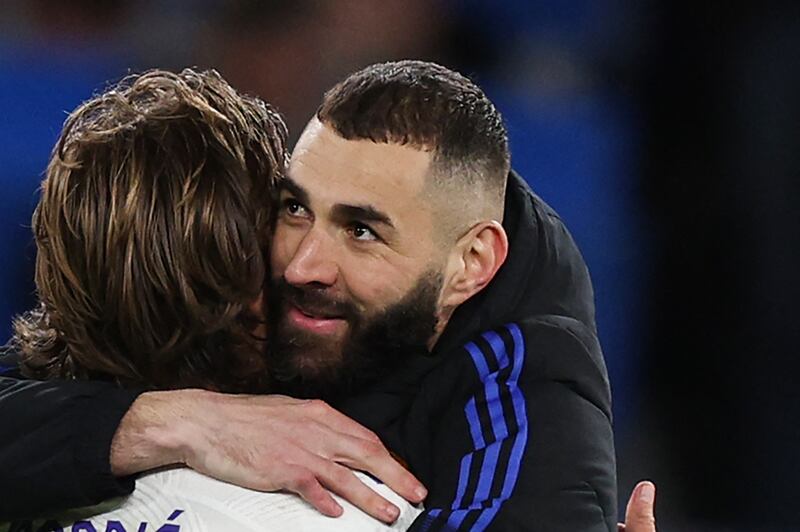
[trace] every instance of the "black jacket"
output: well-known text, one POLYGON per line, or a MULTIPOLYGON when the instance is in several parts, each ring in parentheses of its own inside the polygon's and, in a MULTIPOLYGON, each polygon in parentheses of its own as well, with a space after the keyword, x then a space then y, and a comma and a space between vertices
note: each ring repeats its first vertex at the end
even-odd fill
MULTIPOLYGON (((616 531, 616 480, 608 378, 596 335, 592 288, 582 257, 558 216, 513 172, 509 178, 504 224, 511 244, 508 259, 488 288, 458 308, 431 356, 411 356, 404 370, 336 406, 378 433, 430 490, 425 511, 411 529, 420 531, 451 530, 616 531)), ((46 510, 87 505, 131 491, 131 479, 115 479, 110 473, 108 461, 109 444, 119 421, 137 395, 102 383, 18 381, 10 378, 0 380, 0 472, 0 517, 40 514, 46 510)))
POLYGON ((415 522, 414 531, 461 530, 600 531, 616 530, 617 507, 615 463, 608 378, 595 330, 593 294, 585 263, 558 215, 532 192, 514 172, 509 178, 504 223, 510 242, 508 259, 488 288, 458 308, 431 356, 412 358, 403 372, 337 407, 380 434, 388 446, 407 461, 411 469, 429 489, 425 513, 415 522))

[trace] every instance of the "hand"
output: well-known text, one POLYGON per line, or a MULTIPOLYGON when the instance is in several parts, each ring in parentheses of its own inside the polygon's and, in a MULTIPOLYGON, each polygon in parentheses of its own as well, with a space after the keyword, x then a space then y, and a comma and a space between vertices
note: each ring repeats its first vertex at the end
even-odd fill
POLYGON ((260 491, 287 490, 298 494, 325 515, 336 517, 344 511, 327 490, 332 491, 381 521, 391 523, 399 516, 399 509, 357 479, 350 468, 371 473, 400 495, 413 503, 422 502, 427 492, 418 480, 395 461, 374 433, 319 400, 300 400, 278 395, 251 396, 222 394, 200 390, 147 392, 135 401, 123 419, 112 442, 111 457, 112 473, 121 476, 179 462, 217 479, 260 491))
POLYGON ((655 494, 655 485, 648 481, 644 481, 637 484, 632 493, 627 506, 626 513, 626 523, 618 525, 618 532, 656 532, 656 528, 654 512, 655 494))

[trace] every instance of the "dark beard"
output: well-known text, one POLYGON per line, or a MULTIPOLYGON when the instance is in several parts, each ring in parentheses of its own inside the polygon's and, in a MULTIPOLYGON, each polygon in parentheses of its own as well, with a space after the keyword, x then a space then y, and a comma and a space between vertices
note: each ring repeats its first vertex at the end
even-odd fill
POLYGON ((294 397, 321 398, 332 402, 370 384, 399 369, 411 354, 427 352, 427 345, 434 334, 437 323, 436 310, 443 279, 441 272, 429 272, 422 275, 415 285, 401 300, 372 317, 363 317, 351 301, 334 301, 323 289, 307 286, 294 286, 287 284, 283 278, 274 280, 269 290, 270 342, 267 358, 275 392, 290 395, 294 397), (285 318, 289 303, 319 315, 338 316, 347 321, 349 328, 343 341, 338 343, 329 341, 325 337, 288 329, 285 318))

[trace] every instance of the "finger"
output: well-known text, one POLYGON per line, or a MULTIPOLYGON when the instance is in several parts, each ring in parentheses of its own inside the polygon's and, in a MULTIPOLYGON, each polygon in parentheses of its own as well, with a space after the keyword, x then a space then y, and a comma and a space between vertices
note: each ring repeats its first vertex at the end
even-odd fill
POLYGON ((342 446, 334 460, 352 468, 370 473, 381 481, 400 496, 413 503, 418 503, 423 501, 427 495, 427 491, 423 484, 411 473, 391 456, 382 443, 356 439, 347 439, 341 438, 342 446))
POLYGON ((317 454, 353 468, 369 472, 401 496, 413 503, 423 502, 428 493, 423 484, 393 458, 375 434, 322 401, 312 399, 306 406, 312 417, 337 433, 331 437, 324 439, 327 448, 325 452, 318 451, 317 454))
POLYGON ((618 532, 625 532, 626 529, 625 524, 619 523, 618 524, 618 532))
POLYGON ((655 486, 652 482, 645 481, 638 483, 631 495, 626 511, 626 532, 656 532, 654 511, 655 495, 655 486))
POLYGON ((323 485, 373 517, 385 523, 392 523, 399 517, 400 511, 396 506, 384 498, 361 481, 351 470, 336 463, 321 460, 319 464, 320 474, 319 478, 323 485))
POLYGON ((308 469, 297 467, 289 467, 287 470, 287 477, 283 483, 284 489, 296 493, 321 513, 330 517, 339 517, 343 512, 343 508, 335 500, 332 496, 320 483, 312 472, 308 469))

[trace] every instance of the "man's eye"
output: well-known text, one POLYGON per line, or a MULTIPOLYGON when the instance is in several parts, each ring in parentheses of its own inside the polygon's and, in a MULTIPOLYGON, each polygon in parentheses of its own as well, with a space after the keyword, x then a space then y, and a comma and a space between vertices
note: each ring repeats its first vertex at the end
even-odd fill
POLYGON ((289 198, 289 199, 284 200, 283 204, 284 210, 288 215, 295 217, 307 217, 307 211, 304 206, 295 200, 289 198))
POLYGON ((360 223, 355 223, 350 227, 350 232, 354 239, 360 241, 376 241, 380 240, 379 236, 368 226, 360 223))

